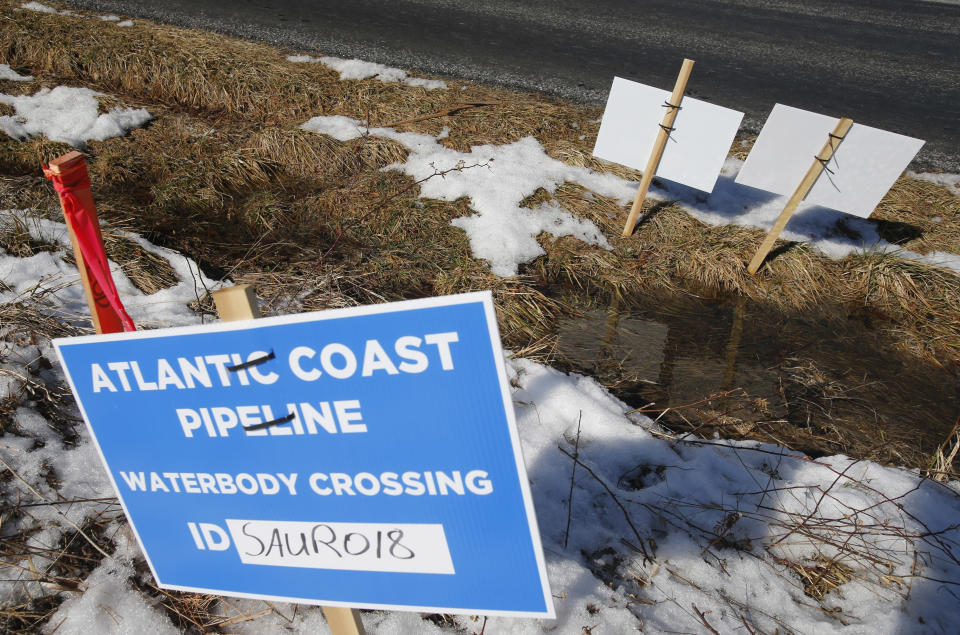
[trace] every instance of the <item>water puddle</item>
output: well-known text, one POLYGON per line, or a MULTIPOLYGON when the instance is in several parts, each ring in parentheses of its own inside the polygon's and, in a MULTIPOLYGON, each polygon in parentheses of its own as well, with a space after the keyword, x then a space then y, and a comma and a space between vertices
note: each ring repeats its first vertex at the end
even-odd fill
POLYGON ((712 300, 694 296, 649 296, 627 309, 594 310, 560 324, 557 351, 573 370, 594 376, 627 403, 641 408, 673 430, 693 431, 699 436, 758 439, 785 444, 815 456, 836 453, 910 466, 927 466, 932 452, 945 439, 960 412, 960 383, 954 373, 920 362, 895 349, 881 334, 870 327, 869 316, 832 313, 782 315, 740 298, 712 300))

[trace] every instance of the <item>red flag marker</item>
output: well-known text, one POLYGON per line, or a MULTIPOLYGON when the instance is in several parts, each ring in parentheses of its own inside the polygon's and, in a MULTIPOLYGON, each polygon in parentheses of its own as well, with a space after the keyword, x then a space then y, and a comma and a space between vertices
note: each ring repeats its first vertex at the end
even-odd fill
POLYGON ((90 182, 84 155, 77 151, 73 151, 51 161, 49 166, 42 166, 44 175, 51 180, 60 197, 66 223, 68 227, 78 268, 92 317, 94 327, 98 333, 110 333, 136 330, 134 324, 122 305, 110 271, 96 210, 90 188, 90 182))

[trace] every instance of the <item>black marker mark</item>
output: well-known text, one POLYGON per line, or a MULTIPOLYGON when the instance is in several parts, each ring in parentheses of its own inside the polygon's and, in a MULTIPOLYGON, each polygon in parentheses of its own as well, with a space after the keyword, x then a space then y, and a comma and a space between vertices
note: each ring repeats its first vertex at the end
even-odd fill
POLYGON ((248 368, 262 364, 276 358, 276 356, 272 349, 270 353, 262 357, 239 364, 227 367, 226 370, 232 372, 236 372, 248 368))
POLYGON ((248 431, 254 430, 258 430, 285 423, 292 421, 296 416, 295 412, 286 416, 269 421, 245 427, 244 429, 248 431))

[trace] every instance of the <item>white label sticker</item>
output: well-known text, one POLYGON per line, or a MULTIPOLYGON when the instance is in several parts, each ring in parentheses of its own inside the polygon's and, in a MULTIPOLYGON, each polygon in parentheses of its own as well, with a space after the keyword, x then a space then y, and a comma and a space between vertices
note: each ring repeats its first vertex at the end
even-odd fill
POLYGON ((227 524, 241 561, 245 564, 340 570, 447 574, 455 573, 442 524, 404 524, 281 521, 227 519, 227 524))

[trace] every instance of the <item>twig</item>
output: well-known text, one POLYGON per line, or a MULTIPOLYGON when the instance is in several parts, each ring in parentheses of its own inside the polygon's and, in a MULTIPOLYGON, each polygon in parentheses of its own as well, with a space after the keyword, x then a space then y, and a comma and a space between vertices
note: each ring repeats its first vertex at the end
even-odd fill
POLYGON ((928 469, 924 471, 925 476, 934 480, 941 482, 947 481, 952 468, 952 464, 957 455, 960 450, 960 417, 959 415, 946 439, 938 447, 934 453, 928 469))
POLYGON ((245 615, 240 615, 229 618, 222 621, 209 624, 209 626, 220 628, 226 626, 247 621, 251 621, 273 612, 273 608, 267 608, 253 614, 245 615))
MULTIPOLYGON (((715 635, 720 635, 718 631, 712 627, 706 619, 705 614, 699 610, 695 603, 692 603, 691 605, 693 609, 705 627, 711 632, 715 635)), ((709 611, 706 612, 709 613, 709 611)))
POLYGON ((719 392, 694 402, 678 406, 669 406, 665 408, 650 408, 644 407, 631 410, 626 412, 627 415, 635 413, 661 413, 661 416, 668 411, 689 408, 707 402, 727 397, 742 389, 736 388, 730 390, 719 392))
POLYGON ((644 542, 634 524, 633 524, 628 512, 616 496, 612 490, 594 471, 573 455, 562 448, 557 448, 562 452, 584 468, 607 492, 623 513, 626 521, 632 530, 637 540, 643 554, 645 562, 652 562, 653 558, 647 551, 644 542))
POLYGON ((574 480, 578 456, 579 458, 579 444, 582 416, 582 410, 580 410, 578 421, 578 426, 572 465, 568 498, 568 514, 565 535, 564 550, 568 545, 569 535, 572 513, 572 503, 574 487, 574 480))
POLYGON ((828 488, 822 491, 819 498, 805 518, 794 528, 789 531, 778 539, 773 542, 773 545, 777 545, 784 541, 792 534, 804 528, 809 520, 820 510, 820 505, 827 495, 846 474, 848 470, 861 461, 851 461, 833 481, 828 488))
POLYGON ((57 501, 50 501, 41 503, 17 504, 12 506, 0 507, 0 513, 23 508, 60 505, 79 503, 90 503, 101 502, 118 503, 118 497, 104 497, 102 498, 76 499, 57 501))

